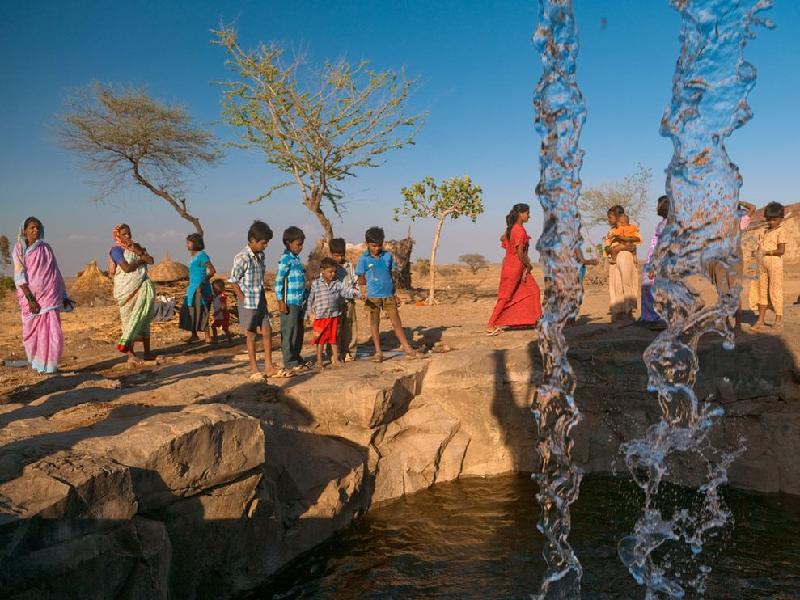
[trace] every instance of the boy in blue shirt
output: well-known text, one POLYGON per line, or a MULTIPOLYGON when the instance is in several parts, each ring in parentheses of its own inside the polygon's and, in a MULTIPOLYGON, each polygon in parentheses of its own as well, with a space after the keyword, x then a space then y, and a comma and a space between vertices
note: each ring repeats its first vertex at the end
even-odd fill
POLYGON ((417 358, 404 333, 397 305, 394 282, 392 274, 393 264, 393 258, 391 253, 383 249, 385 235, 383 229, 379 227, 370 227, 365 234, 367 249, 358 261, 355 271, 365 302, 365 306, 369 312, 371 333, 375 349, 373 362, 382 362, 383 358, 380 342, 380 335, 379 330, 381 309, 386 312, 392 324, 394 331, 407 358, 417 358))
POLYGON ((304 368, 306 364, 301 355, 303 340, 303 309, 306 297, 306 278, 305 269, 299 256, 304 244, 305 236, 302 230, 295 226, 291 226, 283 232, 283 241, 285 249, 279 260, 275 284, 275 290, 280 314, 281 332, 281 346, 284 367, 294 369, 304 368))

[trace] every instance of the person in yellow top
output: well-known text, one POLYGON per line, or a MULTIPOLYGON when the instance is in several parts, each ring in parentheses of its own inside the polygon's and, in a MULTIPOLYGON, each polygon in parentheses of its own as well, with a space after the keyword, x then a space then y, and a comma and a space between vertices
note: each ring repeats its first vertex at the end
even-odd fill
POLYGON ((776 202, 770 202, 764 209, 764 217, 768 227, 759 233, 757 254, 758 260, 758 307, 759 313, 757 322, 753 325, 753 329, 760 329, 764 327, 767 309, 771 306, 776 314, 774 328, 782 328, 783 306, 783 256, 785 252, 785 231, 781 225, 785 215, 784 205, 776 202))

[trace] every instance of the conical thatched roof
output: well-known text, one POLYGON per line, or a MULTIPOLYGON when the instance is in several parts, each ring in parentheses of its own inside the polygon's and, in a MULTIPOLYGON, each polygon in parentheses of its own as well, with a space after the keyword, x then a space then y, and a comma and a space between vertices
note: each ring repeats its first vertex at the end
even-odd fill
POLYGON ((148 274, 153 281, 159 283, 165 283, 189 279, 189 268, 184 264, 172 261, 168 252, 162 261, 149 269, 148 274))
POLYGON ((112 297, 113 287, 113 282, 104 272, 99 269, 97 262, 93 260, 88 263, 83 270, 78 273, 76 278, 70 287, 70 295, 75 299, 81 301, 91 301, 95 299, 106 299, 112 297))

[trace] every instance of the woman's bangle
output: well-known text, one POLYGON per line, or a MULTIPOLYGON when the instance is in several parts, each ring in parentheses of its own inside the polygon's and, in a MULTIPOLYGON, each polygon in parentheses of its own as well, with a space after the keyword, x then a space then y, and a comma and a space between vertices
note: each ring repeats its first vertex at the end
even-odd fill
POLYGON ((25 294, 26 299, 30 302, 36 301, 35 300, 35 298, 32 293, 28 292, 30 293, 25 294))

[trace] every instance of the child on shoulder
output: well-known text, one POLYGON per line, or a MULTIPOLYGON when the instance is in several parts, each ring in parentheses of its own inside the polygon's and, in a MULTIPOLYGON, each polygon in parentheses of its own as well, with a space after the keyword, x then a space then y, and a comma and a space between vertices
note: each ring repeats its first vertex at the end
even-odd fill
POLYGON ((255 220, 248 230, 248 244, 235 256, 228 282, 232 284, 237 300, 240 325, 245 334, 250 370, 252 380, 261 380, 265 377, 286 376, 286 372, 275 369, 272 359, 272 333, 264 289, 265 261, 264 252, 273 236, 272 231, 266 223, 255 220), (259 373, 256 360, 256 334, 260 327, 262 336, 265 356, 265 370, 263 374, 259 373))
POLYGON ((212 332, 212 343, 218 342, 218 327, 225 334, 226 341, 230 342, 232 338, 229 329, 230 317, 227 305, 227 297, 225 291, 225 281, 221 279, 216 279, 212 281, 212 289, 213 297, 212 301, 213 319, 211 328, 212 332))
MULTIPOLYGON (((358 326, 356 305, 353 299, 343 297, 339 326, 338 347, 344 362, 355 361, 357 354, 358 326)), ((344 239, 340 238, 330 240, 329 247, 332 259, 337 263, 336 280, 342 283, 343 287, 348 289, 357 288, 358 281, 353 264, 346 259, 346 244, 344 239)))
POLYGON ((312 284, 308 301, 309 312, 313 317, 313 344, 316 345, 317 370, 321 371, 323 367, 323 350, 326 344, 330 344, 332 349, 331 362, 332 366, 339 366, 343 362, 340 358, 338 343, 338 334, 343 304, 343 300, 353 300, 361 297, 360 291, 355 286, 346 286, 335 278, 340 264, 332 258, 326 257, 321 262, 321 268, 320 275, 312 284))
POLYGON ((771 305, 775 313, 776 318, 773 326, 777 329, 783 328, 783 257, 786 245, 785 232, 781 225, 785 215, 785 210, 782 204, 775 202, 771 202, 764 209, 764 217, 768 227, 760 232, 758 238, 758 319, 752 328, 757 330, 764 327, 767 309, 771 305))
POLYGON ((305 236, 302 230, 295 226, 291 226, 283 232, 283 241, 285 249, 279 260, 275 283, 275 289, 280 314, 281 330, 281 346, 284 368, 299 370, 306 368, 306 363, 301 356, 303 341, 303 318, 306 295, 306 277, 305 268, 299 255, 303 248, 305 236))
POLYGON ((366 288, 365 301, 365 305, 370 315, 370 328, 375 350, 373 362, 382 362, 383 358, 380 342, 380 335, 379 330, 381 309, 386 312, 392 324, 394 331, 407 358, 417 358, 417 355, 410 345, 403 330, 395 294, 395 287, 392 273, 393 267, 393 258, 391 253, 383 249, 385 237, 383 229, 379 227, 370 227, 365 234, 367 249, 360 258, 356 267, 355 273, 361 286, 366 288))

